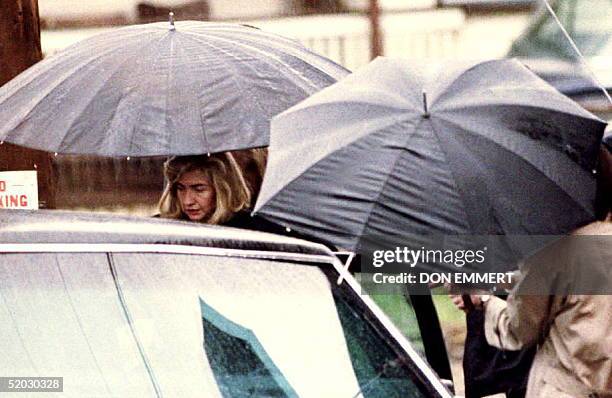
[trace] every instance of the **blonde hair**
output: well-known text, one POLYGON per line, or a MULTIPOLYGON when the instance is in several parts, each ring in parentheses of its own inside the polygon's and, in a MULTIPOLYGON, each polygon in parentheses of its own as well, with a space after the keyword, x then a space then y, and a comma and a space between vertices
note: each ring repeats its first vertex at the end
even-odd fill
POLYGON ((252 199, 252 204, 256 201, 262 182, 265 171, 267 160, 267 148, 256 148, 254 149, 240 150, 231 152, 244 174, 245 179, 251 191, 252 199))
POLYGON ((172 157, 164 163, 164 174, 167 184, 158 204, 160 216, 164 218, 181 219, 186 218, 181 209, 177 194, 177 183, 184 173, 196 170, 202 171, 210 180, 215 191, 215 209, 209 217, 200 222, 211 224, 223 224, 232 218, 234 214, 244 209, 248 209, 251 204, 252 192, 246 180, 242 169, 232 154, 227 152, 221 154, 172 157))

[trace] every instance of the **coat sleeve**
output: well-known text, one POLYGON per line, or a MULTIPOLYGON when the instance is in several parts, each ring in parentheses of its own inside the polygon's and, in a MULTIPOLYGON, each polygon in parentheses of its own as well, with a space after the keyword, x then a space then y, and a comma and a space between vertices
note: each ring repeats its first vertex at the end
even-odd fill
POLYGON ((562 295, 554 295, 553 292, 566 291, 571 280, 570 274, 565 271, 565 266, 558 261, 559 256, 563 256, 562 244, 555 244, 530 258, 526 263, 521 266, 521 275, 519 281, 505 301, 493 296, 485 305, 485 335, 489 344, 504 350, 518 350, 535 344, 542 341, 546 335, 556 312, 560 307, 564 299, 562 295))
POLYGON ((485 334, 488 344, 504 350, 518 350, 536 344, 545 333, 549 323, 550 296, 539 295, 517 296, 510 295, 506 301, 493 296, 487 303, 485 309, 485 334))

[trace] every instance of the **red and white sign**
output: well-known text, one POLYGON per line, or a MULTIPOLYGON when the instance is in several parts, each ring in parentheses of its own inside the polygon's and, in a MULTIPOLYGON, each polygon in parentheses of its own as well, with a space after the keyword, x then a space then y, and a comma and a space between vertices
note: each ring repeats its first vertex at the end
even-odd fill
POLYGON ((38 196, 37 171, 7 171, 5 172, 0 172, 0 209, 38 209, 38 196))

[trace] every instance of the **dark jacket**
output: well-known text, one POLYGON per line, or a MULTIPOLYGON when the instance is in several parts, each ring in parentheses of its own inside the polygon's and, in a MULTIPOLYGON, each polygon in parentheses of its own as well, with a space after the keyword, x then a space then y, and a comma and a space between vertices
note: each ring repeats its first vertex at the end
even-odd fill
POLYGON ((466 314, 467 334, 464 349, 463 365, 465 386, 465 398, 478 398, 499 393, 505 393, 507 398, 525 398, 529 371, 535 354, 535 347, 527 348, 517 351, 505 351, 489 345, 485 337, 484 324, 484 314, 482 310, 473 309, 466 314))
POLYGON ((243 229, 253 230, 283 235, 289 235, 290 231, 275 223, 269 221, 257 215, 253 216, 248 211, 242 211, 237 213, 228 221, 223 224, 225 226, 243 229))
MULTIPOLYGON (((240 211, 233 216, 230 220, 222 224, 224 226, 270 233, 301 239, 307 240, 314 243, 318 243, 327 246, 330 250, 335 251, 336 247, 328 243, 317 238, 298 233, 297 231, 285 228, 280 225, 267 220, 260 216, 256 215, 252 216, 250 212, 246 211, 240 211)), ((151 217, 159 218, 161 214, 156 214, 151 217)), ((189 221, 186 217, 184 221, 189 221)))
POLYGON ((319 243, 325 245, 333 251, 336 250, 334 246, 317 238, 301 234, 294 230, 285 228, 262 217, 257 215, 252 216, 248 211, 242 211, 235 214, 233 218, 223 224, 225 226, 244 229, 253 230, 287 236, 295 238, 307 240, 314 243, 319 243))

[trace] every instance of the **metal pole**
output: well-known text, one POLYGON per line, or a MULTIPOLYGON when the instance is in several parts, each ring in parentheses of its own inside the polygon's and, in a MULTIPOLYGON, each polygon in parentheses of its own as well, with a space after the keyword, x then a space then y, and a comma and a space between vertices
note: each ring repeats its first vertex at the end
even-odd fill
POLYGON ((379 56, 383 55, 383 43, 382 34, 380 26, 380 9, 377 0, 370 0, 369 3, 370 36, 371 60, 379 56))

